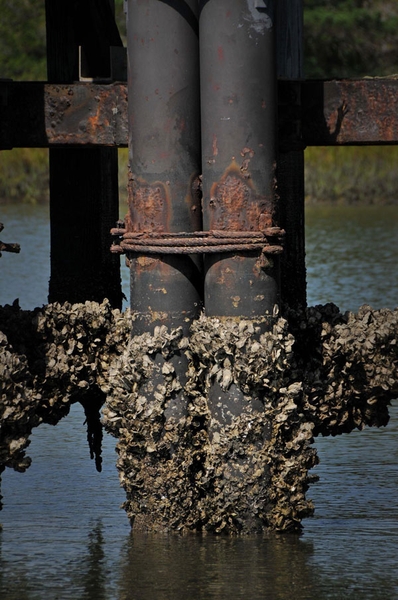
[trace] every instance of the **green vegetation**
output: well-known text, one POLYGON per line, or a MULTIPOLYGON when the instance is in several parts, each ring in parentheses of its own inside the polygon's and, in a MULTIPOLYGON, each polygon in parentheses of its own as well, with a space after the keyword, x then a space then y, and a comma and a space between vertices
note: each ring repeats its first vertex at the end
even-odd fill
MULTIPOLYGON (((394 0, 304 0, 305 73, 307 78, 384 76, 398 73, 398 2, 394 0)), ((360 147, 354 148, 310 148, 305 151, 307 201, 390 203, 398 203, 398 177, 395 173, 398 156, 398 147, 360 147)), ((18 80, 46 80, 45 19, 44 0, 0 0, 0 77, 18 80)), ((3 151, 0 156, 0 203, 21 201, 29 203, 48 202, 48 151, 41 149, 16 149, 11 151, 3 151)), ((120 149, 120 190, 122 202, 126 200, 127 152, 120 149)), ((115 0, 116 17, 122 37, 125 41, 125 19, 123 11, 123 0, 115 0)))
POLYGON ((398 146, 381 146, 363 147, 310 147, 305 150, 305 171, 306 203, 324 202, 351 204, 370 204, 387 205, 398 204, 398 146))
POLYGON ((43 0, 0 0, 0 77, 18 80, 46 80, 46 49, 45 9, 43 0))
POLYGON ((31 149, 19 148, 21 149, 7 150, 2 151, 0 157, 0 204, 20 202, 31 204, 47 202, 49 197, 48 184, 49 184, 48 161, 48 151, 45 149, 31 149))
POLYGON ((381 76, 390 75, 398 72, 398 3, 394 0, 304 0, 304 15, 305 73, 307 78, 347 78, 369 76, 381 76))

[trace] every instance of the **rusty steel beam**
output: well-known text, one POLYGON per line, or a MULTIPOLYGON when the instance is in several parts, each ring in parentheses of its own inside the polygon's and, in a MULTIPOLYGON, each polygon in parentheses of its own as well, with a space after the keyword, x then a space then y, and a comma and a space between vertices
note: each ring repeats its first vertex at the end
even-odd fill
POLYGON ((68 86, 47 85, 45 89, 45 102, 46 134, 50 145, 73 145, 81 137, 86 140, 87 145, 93 144, 103 146, 126 146, 128 126, 127 119, 127 91, 124 84, 100 85, 85 87, 82 83, 72 87, 68 86))
MULTIPOLYGON (((127 87, 125 83, 100 84, 94 83, 55 84, 39 82, 20 82, 0 81, 0 148, 70 146, 109 146, 126 147, 128 143, 127 87)), ((284 149, 296 146, 339 145, 398 145, 398 79, 376 79, 312 81, 279 81, 278 89, 279 105, 279 143, 284 149)))
POLYGON ((126 147, 128 140, 127 96, 127 87, 125 83, 99 84, 88 83, 56 84, 37 82, 20 82, 0 81, 0 148, 29 147, 94 146, 126 147))
POLYGON ((398 144, 398 79, 386 79, 370 78, 358 80, 322 81, 308 81, 303 84, 301 93, 302 109, 302 133, 304 143, 309 146, 330 145, 361 145, 398 144))

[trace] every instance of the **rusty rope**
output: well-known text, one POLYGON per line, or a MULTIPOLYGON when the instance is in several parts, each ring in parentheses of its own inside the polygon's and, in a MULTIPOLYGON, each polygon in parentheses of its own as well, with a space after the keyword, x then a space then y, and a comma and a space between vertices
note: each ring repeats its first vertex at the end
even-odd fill
POLYGON ((144 254, 202 254, 260 250, 265 254, 280 254, 283 250, 281 243, 286 232, 278 227, 271 227, 261 231, 249 231, 233 232, 215 230, 211 231, 187 233, 141 232, 132 232, 120 227, 111 230, 111 234, 119 238, 119 244, 115 243, 110 250, 115 253, 123 253, 130 252, 144 254))

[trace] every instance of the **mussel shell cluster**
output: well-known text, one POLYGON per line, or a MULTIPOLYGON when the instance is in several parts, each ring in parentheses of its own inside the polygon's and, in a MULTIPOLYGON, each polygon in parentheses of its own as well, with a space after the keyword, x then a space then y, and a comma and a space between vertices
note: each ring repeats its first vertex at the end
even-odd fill
POLYGON ((43 422, 55 424, 68 413, 72 401, 88 405, 96 391, 104 396, 103 421, 106 430, 117 438, 118 470, 126 495, 125 509, 135 527, 147 530, 210 531, 220 533, 241 533, 273 529, 283 531, 300 529, 301 520, 313 513, 313 505, 305 496, 313 477, 308 473, 318 460, 312 442, 315 435, 334 435, 369 425, 379 426, 388 423, 388 405, 398 394, 398 310, 361 308, 357 314, 342 314, 334 304, 313 307, 301 312, 285 310, 285 317, 266 317, 257 321, 201 317, 192 324, 189 339, 180 329, 159 328, 131 339, 132 314, 112 309, 107 301, 81 304, 51 304, 33 311, 22 311, 17 304, 0 308, 0 474, 7 466, 23 472, 31 462, 25 453, 32 428, 43 422))
POLYGON ((133 339, 112 376, 105 414, 105 426, 118 438, 119 468, 127 496, 125 508, 135 526, 152 530, 173 529, 197 529, 231 533, 266 529, 289 530, 299 529, 302 518, 313 513, 313 504, 304 496, 313 478, 307 473, 318 460, 311 444, 314 434, 333 435, 369 425, 386 425, 388 404, 397 392, 397 359, 395 342, 398 323, 398 311, 376 311, 364 306, 357 314, 342 315, 334 304, 309 309, 304 313, 289 313, 289 319, 278 318, 262 333, 262 323, 201 317, 192 324, 190 340, 184 340, 180 331, 163 331, 133 339), (183 386, 172 366, 176 338, 180 340, 177 352, 185 351, 188 361, 187 381, 183 386), (182 414, 174 420, 167 417, 169 404, 176 395, 182 407, 182 414), (164 360, 162 368, 155 361, 160 353, 164 360), (353 377, 358 371, 366 376, 353 377))

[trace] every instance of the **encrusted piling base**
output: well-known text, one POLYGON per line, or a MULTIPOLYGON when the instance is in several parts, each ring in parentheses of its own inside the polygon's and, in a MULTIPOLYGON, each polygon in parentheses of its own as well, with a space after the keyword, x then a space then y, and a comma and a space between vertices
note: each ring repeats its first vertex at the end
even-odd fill
POLYGON ((71 402, 80 401, 87 409, 106 400, 102 415, 106 429, 118 438, 118 470, 126 495, 125 509, 134 527, 154 531, 164 530, 242 533, 271 529, 283 531, 300 529, 301 519, 312 514, 313 506, 305 495, 312 478, 309 472, 318 459, 311 443, 314 435, 334 435, 369 425, 381 426, 388 422, 388 403, 398 395, 398 310, 361 308, 358 313, 342 315, 334 304, 307 309, 306 314, 287 313, 287 318, 275 318, 265 333, 260 333, 262 323, 201 317, 193 323, 189 340, 180 331, 163 328, 130 339, 131 315, 112 310, 108 302, 77 305, 55 304, 31 311, 22 311, 17 305, 0 308, 0 474, 7 466, 23 472, 31 463, 25 452, 32 429, 43 422, 54 424, 68 413, 71 402), (179 381, 174 365, 183 358, 188 361, 187 380, 179 381))
POLYGON ((318 459, 311 445, 313 434, 333 435, 369 425, 385 425, 388 420, 388 403, 398 393, 396 340, 398 311, 360 309, 358 315, 342 315, 334 305, 309 309, 306 315, 291 314, 289 320, 280 317, 266 333, 259 334, 259 323, 202 317, 193 323, 190 340, 182 339, 180 330, 157 329, 152 337, 148 334, 133 339, 110 378, 111 389, 104 412, 105 427, 118 438, 118 466, 127 495, 125 508, 134 526, 154 531, 167 529, 221 531, 229 533, 260 531, 264 529, 299 530, 302 518, 313 514, 313 504, 304 497, 312 478, 308 473, 318 459), (188 380, 183 391, 170 362, 174 353, 183 351, 189 356, 188 380), (141 392, 154 377, 154 358, 158 352, 164 356, 163 379, 148 399, 141 392), (178 420, 165 419, 170 398, 179 393, 183 395, 184 412, 178 420), (226 390, 236 391, 240 412, 224 402, 226 390), (220 402, 213 402, 217 396, 217 385, 220 392, 220 402))
POLYGON ((313 507, 304 497, 308 484, 308 471, 316 462, 316 450, 310 447, 313 424, 304 421, 304 416, 299 410, 302 388, 301 381, 294 381, 293 337, 287 332, 287 321, 279 319, 271 330, 257 339, 256 326, 250 321, 219 320, 202 317, 192 325, 192 334, 189 340, 182 338, 180 329, 169 332, 164 328, 157 328, 153 336, 145 335, 134 338, 110 378, 111 391, 104 412, 105 427, 118 438, 118 466, 127 495, 125 507, 134 526, 151 530, 200 530, 234 533, 259 531, 270 528, 283 530, 298 528, 302 518, 311 514, 313 507), (149 396, 142 396, 142 390, 154 378, 155 356, 158 352, 167 360, 185 349, 190 359, 187 382, 183 391, 170 361, 162 366, 164 380, 149 396), (215 411, 209 401, 209 389, 215 385, 224 391, 236 385, 242 391, 244 400, 237 415, 226 405, 215 411), (179 419, 166 418, 169 402, 176 393, 187 406, 179 419))

